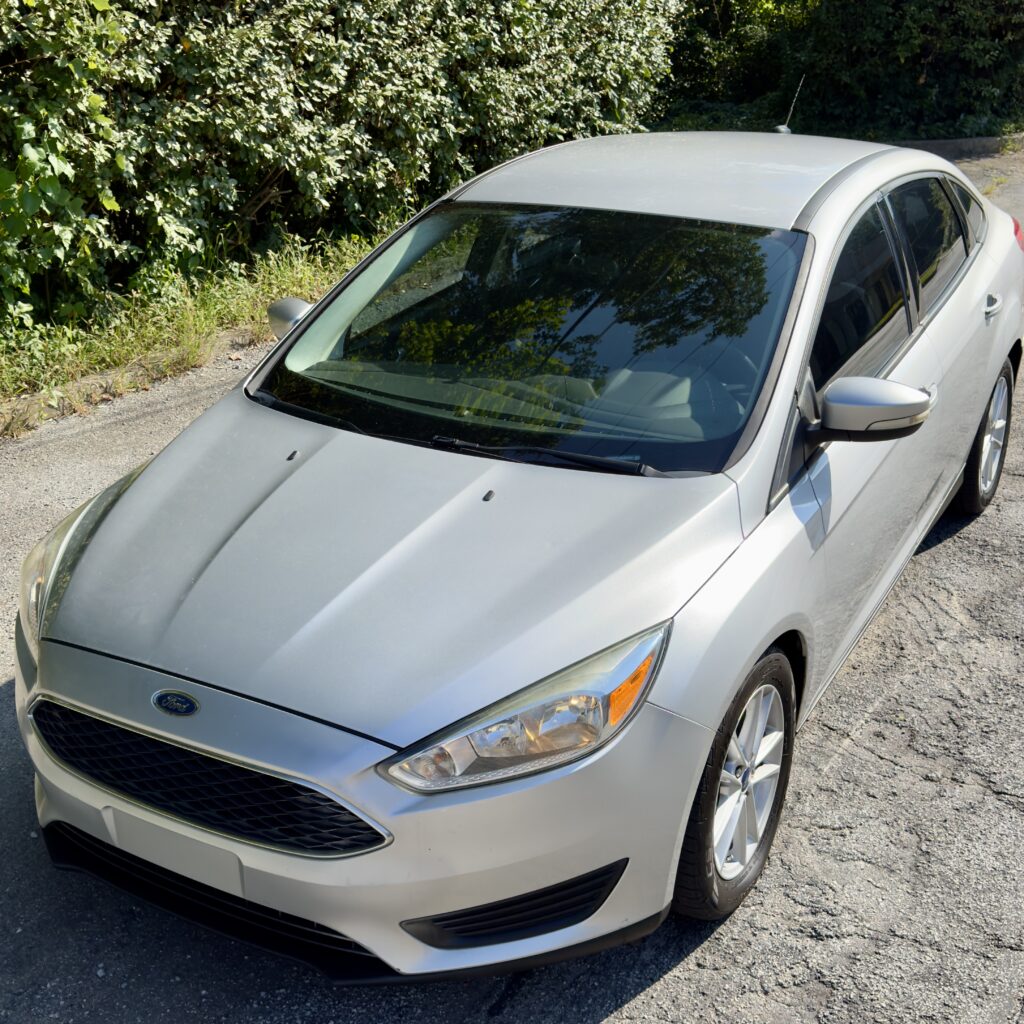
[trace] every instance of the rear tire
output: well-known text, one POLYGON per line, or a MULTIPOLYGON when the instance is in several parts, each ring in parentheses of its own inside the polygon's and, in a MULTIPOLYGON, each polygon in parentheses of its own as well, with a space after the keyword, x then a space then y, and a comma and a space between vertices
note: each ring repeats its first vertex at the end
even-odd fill
POLYGON ((795 729, 795 682, 790 662, 780 650, 772 647, 760 658, 747 677, 718 729, 692 806, 678 866, 672 910, 681 916, 706 920, 723 918, 735 910, 754 886, 763 869, 777 829, 789 779, 795 729), (766 723, 758 739, 759 722, 749 716, 759 709, 766 723), (772 793, 766 790, 774 778, 772 793))
POLYGON ((1007 359, 1004 363, 994 385, 965 467, 964 479, 953 503, 957 511, 966 516, 978 516, 991 503, 998 489, 1005 460, 1005 451, 1009 436, 1012 414, 1012 399, 1014 384, 1012 363, 1007 359))

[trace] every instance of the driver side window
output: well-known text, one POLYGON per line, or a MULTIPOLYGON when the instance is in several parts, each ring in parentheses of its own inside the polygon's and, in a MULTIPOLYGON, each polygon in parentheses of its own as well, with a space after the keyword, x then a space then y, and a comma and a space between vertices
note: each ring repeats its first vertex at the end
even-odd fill
POLYGON ((810 357, 810 367, 815 387, 819 391, 842 370, 849 374, 872 375, 880 371, 890 356, 909 334, 904 292, 888 233, 877 205, 872 205, 856 224, 841 250, 830 282, 810 357))

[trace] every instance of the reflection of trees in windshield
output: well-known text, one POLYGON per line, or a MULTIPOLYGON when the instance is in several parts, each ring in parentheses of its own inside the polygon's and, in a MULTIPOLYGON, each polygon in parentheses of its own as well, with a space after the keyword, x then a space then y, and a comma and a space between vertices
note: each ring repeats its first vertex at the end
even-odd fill
POLYGON ((620 309, 620 319, 635 326, 637 335, 634 350, 641 353, 672 346, 688 338, 699 338, 706 345, 720 338, 743 337, 750 322, 761 312, 767 302, 765 258, 755 233, 737 230, 682 228, 666 233, 666 237, 641 252, 632 273, 625 278, 615 293, 620 309))
POLYGON ((594 379, 645 354, 679 347, 682 374, 691 355, 704 366, 714 354, 698 351, 720 339, 740 337, 768 302, 763 231, 688 223, 668 218, 587 210, 483 211, 473 208, 437 214, 451 218, 453 232, 464 236, 468 219, 476 228, 473 245, 460 246, 466 257, 460 274, 453 266, 451 246, 443 243, 428 252, 387 289, 399 293, 406 278, 424 297, 376 323, 351 339, 345 355, 362 361, 399 362, 435 368, 438 373, 513 381, 549 374, 594 379), (432 265, 437 284, 430 286, 432 265))
POLYGON ((428 443, 439 434, 490 445, 522 444, 643 461, 659 469, 715 471, 722 466, 751 413, 775 347, 803 254, 806 237, 795 231, 772 231, 624 212, 456 202, 437 207, 384 250, 297 333, 297 339, 269 369, 259 390, 298 413, 371 433, 428 443))
MULTIPOLYGON (((397 348, 400 359, 424 365, 450 366, 464 376, 482 376, 500 379, 518 379, 531 372, 531 367, 542 364, 559 343, 560 327, 569 309, 569 299, 563 296, 539 299, 524 299, 513 305, 502 305, 484 314, 481 321, 458 322, 458 311, 454 311, 455 319, 449 316, 409 320, 402 323, 397 334, 397 348)), ((556 362, 550 372, 569 372, 567 364, 556 362)))

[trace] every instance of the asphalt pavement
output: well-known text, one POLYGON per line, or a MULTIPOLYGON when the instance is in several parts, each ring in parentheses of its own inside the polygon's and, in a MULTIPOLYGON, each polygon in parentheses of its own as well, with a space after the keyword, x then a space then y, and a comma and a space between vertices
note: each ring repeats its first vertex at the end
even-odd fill
MULTIPOLYGON (((23 439, 0 444, 0 1022, 223 1022, 254 1024, 433 1021, 590 1024, 605 1020, 647 1022, 1024 1022, 1024 452, 1016 423, 999 497, 981 518, 968 522, 947 516, 934 528, 798 739, 787 808, 766 872, 752 896, 729 920, 714 926, 673 921, 639 944, 505 978, 366 989, 337 988, 312 970, 260 953, 162 913, 85 876, 56 872, 49 864, 34 820, 31 768, 18 740, 13 713, 13 632, 19 562, 33 541, 74 507, 152 454, 236 382, 259 352, 245 349, 242 363, 222 357, 207 367, 42 428, 23 439)), ((1009 154, 964 165, 999 201, 1024 221, 1024 157, 1009 154)))

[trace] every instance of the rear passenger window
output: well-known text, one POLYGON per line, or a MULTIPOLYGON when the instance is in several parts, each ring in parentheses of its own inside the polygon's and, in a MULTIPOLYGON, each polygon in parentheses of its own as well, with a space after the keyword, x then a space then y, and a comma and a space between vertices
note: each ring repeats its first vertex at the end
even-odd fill
POLYGON ((916 266, 919 280, 918 292, 922 313, 927 313, 959 268, 965 262, 967 251, 959 220, 951 202, 937 179, 929 178, 908 183, 893 190, 889 196, 896 220, 902 230, 916 266))
POLYGON ((826 297, 824 307, 811 354, 810 367, 816 389, 821 388, 849 363, 851 372, 865 375, 878 372, 895 349, 909 334, 902 286, 890 242, 877 206, 872 206, 857 223, 841 251, 826 297))
POLYGON ((950 180, 951 185, 964 210, 973 235, 975 239, 980 239, 984 233, 984 214, 979 201, 965 187, 955 180, 950 180))

